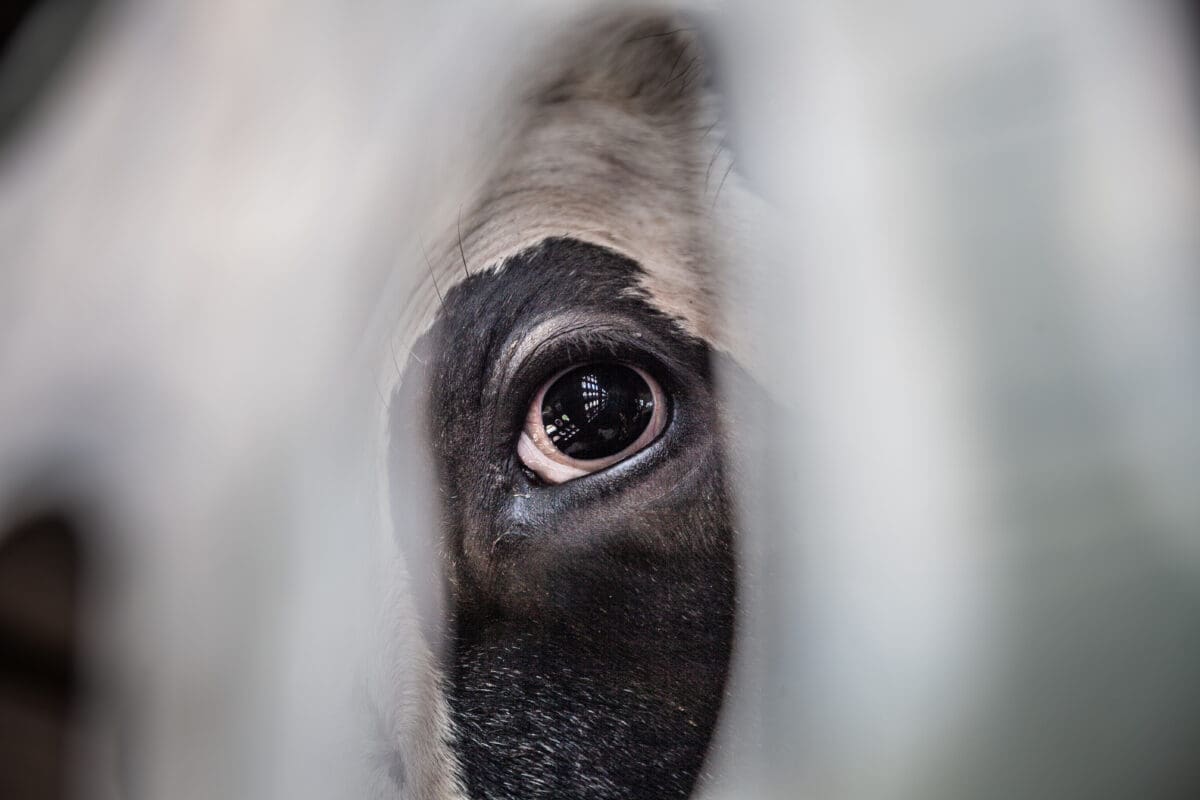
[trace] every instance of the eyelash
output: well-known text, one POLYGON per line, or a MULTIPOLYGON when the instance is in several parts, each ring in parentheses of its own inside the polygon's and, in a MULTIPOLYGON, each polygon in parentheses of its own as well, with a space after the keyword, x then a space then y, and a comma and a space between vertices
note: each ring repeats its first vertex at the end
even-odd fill
POLYGON ((620 363, 642 370, 655 379, 666 393, 673 393, 673 388, 667 363, 647 342, 634 343, 627 340, 627 334, 614 335, 592 329, 586 332, 576 331, 545 343, 532 353, 496 391, 504 398, 501 418, 509 421, 504 429, 514 443, 523 428, 529 407, 539 390, 555 377, 578 365, 593 363, 620 363))

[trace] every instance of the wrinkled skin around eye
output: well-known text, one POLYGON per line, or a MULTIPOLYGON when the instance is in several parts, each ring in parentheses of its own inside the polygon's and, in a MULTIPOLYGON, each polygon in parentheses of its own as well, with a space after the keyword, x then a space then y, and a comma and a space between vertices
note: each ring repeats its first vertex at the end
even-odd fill
POLYGON ((413 354, 410 401, 394 405, 391 422, 398 428, 422 419, 439 486, 440 524, 419 545, 438 552, 446 594, 448 633, 443 663, 453 730, 451 743, 469 797, 502 800, 685 800, 699 778, 721 704, 732 646, 736 582, 733 516, 709 346, 685 333, 638 292, 640 265, 611 250, 571 239, 551 239, 511 259, 502 270, 474 274, 446 294, 438 319, 413 354), (560 433, 555 420, 584 421, 591 381, 619 396, 587 431, 560 433), (561 466, 616 457, 626 460, 573 479, 552 470, 561 466), (537 467, 536 452, 553 465, 541 470, 555 485, 533 473, 517 453, 523 428, 530 439, 520 450, 537 467), (563 454, 530 446, 544 435, 563 454))
POLYGON ((648 446, 660 435, 667 423, 668 401, 659 383, 642 369, 629 365, 596 364, 569 368, 557 374, 543 385, 533 397, 517 447, 518 455, 524 465, 546 483, 558 484, 596 472, 623 461, 648 446))

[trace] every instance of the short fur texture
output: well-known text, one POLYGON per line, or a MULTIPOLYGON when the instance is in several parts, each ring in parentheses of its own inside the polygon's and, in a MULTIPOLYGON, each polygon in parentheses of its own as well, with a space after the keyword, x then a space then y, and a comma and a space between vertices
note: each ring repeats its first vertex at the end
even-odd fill
POLYGON ((438 299, 471 273, 502 268, 509 258, 549 238, 568 237, 609 248, 641 265, 637 283, 647 300, 689 333, 724 351, 739 350, 743 344, 722 323, 717 298, 727 293, 720 267, 724 237, 713 212, 722 194, 732 192, 736 181, 722 131, 706 57, 692 28, 679 15, 641 10, 588 18, 560 31, 559 40, 548 46, 514 94, 517 106, 497 148, 491 174, 474 198, 465 198, 457 219, 447 220, 441 236, 426 242, 430 279, 406 314, 392 342, 397 352, 407 352, 419 334, 428 328, 438 308, 438 299))
POLYGON ((447 296, 445 310, 418 354, 426 366, 409 366, 429 384, 425 404, 434 458, 443 492, 444 558, 452 607, 453 637, 448 667, 456 750, 472 798, 551 798, 686 797, 699 772, 721 699, 732 636, 734 577, 730 504, 726 489, 719 422, 706 345, 679 332, 671 320, 637 296, 638 266, 612 252, 572 240, 555 239, 516 257, 503 273, 472 276, 447 296), (513 450, 532 390, 564 364, 591 360, 618 360, 638 364, 656 377, 672 399, 672 420, 659 441, 616 467, 554 487, 531 482, 518 467, 513 450))

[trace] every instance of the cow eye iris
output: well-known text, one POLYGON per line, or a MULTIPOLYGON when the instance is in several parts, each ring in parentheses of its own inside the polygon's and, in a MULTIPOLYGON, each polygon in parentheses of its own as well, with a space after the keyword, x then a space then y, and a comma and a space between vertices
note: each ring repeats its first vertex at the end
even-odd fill
POLYGON ((551 378, 535 395, 528 410, 524 428, 518 440, 517 453, 524 466, 547 483, 557 484, 595 472, 622 461, 648 446, 665 428, 667 416, 667 396, 656 380, 640 368, 621 363, 592 363, 569 368, 551 378))
POLYGON ((550 385, 543 396, 541 416, 546 435, 559 451, 575 459, 601 459, 620 452, 635 442, 651 421, 655 405, 654 395, 649 384, 636 370, 624 365, 588 365, 569 370, 550 385))

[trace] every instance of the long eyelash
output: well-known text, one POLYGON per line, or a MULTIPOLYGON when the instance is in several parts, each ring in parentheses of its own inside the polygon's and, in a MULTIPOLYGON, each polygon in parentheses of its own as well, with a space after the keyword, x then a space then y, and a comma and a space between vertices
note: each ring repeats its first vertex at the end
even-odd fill
MULTIPOLYGON (((438 297, 440 306, 444 310, 445 305, 443 296, 437 283, 435 274, 425 246, 422 239, 418 238, 419 244, 432 282, 436 293, 438 297)), ((460 229, 460 248, 461 246, 461 227, 460 229)))
POLYGON ((681 79, 689 73, 699 61, 699 56, 692 58, 685 67, 683 71, 678 74, 671 77, 663 84, 663 88, 665 88, 677 80, 681 79))
POLYGON ((726 143, 724 137, 718 143, 708 164, 705 175, 705 188, 707 191, 712 169, 720 155, 724 151, 726 143))
POLYGON ((686 52, 686 48, 681 48, 669 71, 667 80, 663 85, 664 89, 671 82, 675 73, 675 70, 686 52))
POLYGON ((715 208, 718 199, 721 191, 734 165, 733 159, 731 159, 726 169, 719 185, 713 199, 713 208, 715 208))
POLYGON ((465 255, 465 250, 463 244, 461 225, 461 208, 460 206, 457 221, 458 244, 464 270, 468 278, 471 276, 465 255))
POLYGON ((667 31, 639 36, 630 39, 625 43, 632 43, 649 39, 665 37, 694 30, 693 28, 684 27, 667 31))
POLYGON ((682 97, 690 88, 696 77, 704 73, 704 66, 698 57, 693 59, 680 77, 686 78, 681 82, 677 97, 682 97))
POLYGON ((396 371, 397 379, 401 379, 402 373, 398 363, 398 359, 393 342, 389 336, 389 342, 388 342, 394 367, 396 371))

